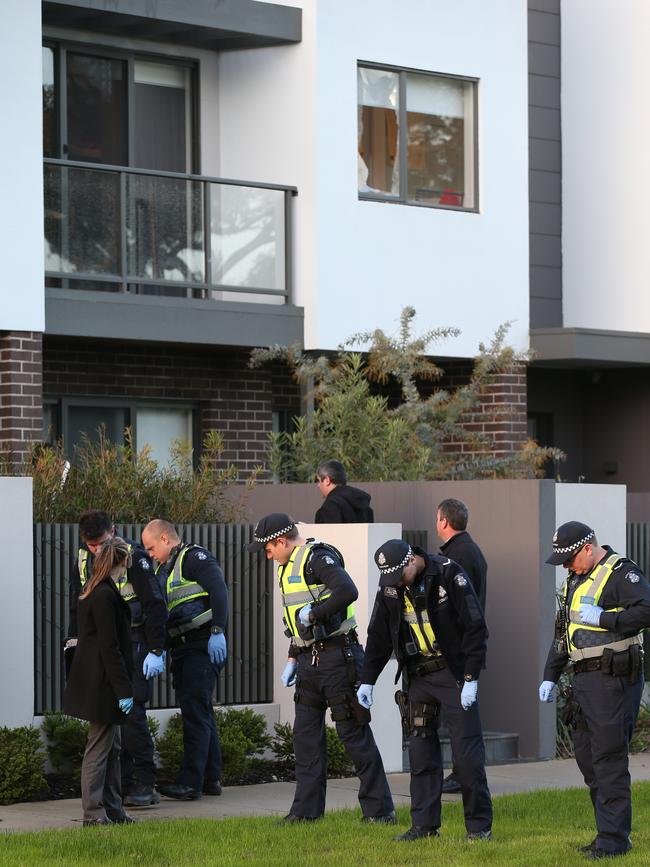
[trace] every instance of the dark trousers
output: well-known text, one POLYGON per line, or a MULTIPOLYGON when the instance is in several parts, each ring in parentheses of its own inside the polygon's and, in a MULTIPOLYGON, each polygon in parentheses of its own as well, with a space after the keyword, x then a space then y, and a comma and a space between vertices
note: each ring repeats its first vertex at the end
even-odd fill
POLYGON ((179 702, 182 717, 184 749, 183 761, 176 782, 202 792, 204 783, 221 780, 221 748, 213 711, 213 696, 217 671, 210 661, 207 650, 208 642, 206 638, 200 641, 185 644, 173 649, 171 666, 172 680, 179 702))
MULTIPOLYGON (((363 649, 358 645, 352 645, 353 666, 348 666, 342 647, 334 647, 319 653, 319 666, 311 665, 312 653, 303 653, 298 658, 296 697, 303 697, 312 704, 296 700, 293 734, 295 758, 296 790, 290 813, 297 816, 321 817, 325 810, 327 770, 327 751, 325 725, 326 707, 329 699, 348 694, 351 702, 357 703, 352 678, 356 681, 363 664, 363 649)), ((364 818, 390 814, 394 808, 382 760, 369 725, 351 719, 335 722, 337 732, 354 765, 360 781, 359 800, 364 818)))
POLYGON ((574 697, 582 710, 587 730, 576 729, 573 733, 575 757, 589 790, 594 809, 597 831, 596 846, 611 851, 619 851, 628 849, 632 815, 631 794, 631 781, 628 766, 628 748, 638 713, 643 689, 643 680, 641 676, 631 683, 627 677, 616 677, 596 671, 576 674, 573 680, 574 697))
POLYGON ((146 705, 153 693, 153 682, 145 679, 142 668, 144 660, 148 652, 144 640, 135 638, 133 642, 133 673, 132 677, 134 705, 121 728, 122 741, 121 768, 123 793, 127 793, 135 786, 154 787, 156 779, 154 759, 154 746, 147 722, 146 705))
MULTIPOLYGON (((409 696, 410 702, 440 702, 448 730, 456 763, 456 774, 461 785, 466 830, 472 833, 490 829, 492 822, 492 804, 485 771, 485 752, 478 703, 465 712, 460 703, 461 689, 448 669, 410 678, 409 696)), ((432 731, 428 737, 411 736, 409 740, 411 811, 413 825, 439 828, 441 823, 441 801, 443 776, 441 747, 437 731, 432 731)))
POLYGON ((123 813, 122 799, 120 785, 120 727, 115 725, 91 722, 81 768, 81 786, 83 819, 87 821, 119 818, 123 813))

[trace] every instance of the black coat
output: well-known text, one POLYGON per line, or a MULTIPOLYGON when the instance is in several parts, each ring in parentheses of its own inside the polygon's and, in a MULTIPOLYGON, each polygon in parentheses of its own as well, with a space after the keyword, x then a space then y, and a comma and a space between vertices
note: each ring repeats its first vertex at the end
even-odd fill
MULTIPOLYGON (((458 564, 442 556, 429 554, 414 546, 413 552, 425 559, 425 568, 416 578, 415 584, 423 583, 429 620, 442 653, 455 678, 461 682, 466 674, 478 679, 480 672, 485 666, 485 660, 488 631, 473 587, 458 564)), ((364 664, 361 683, 374 684, 394 651, 399 664, 396 682, 407 659, 402 639, 404 634, 401 628, 403 588, 379 586, 368 630, 364 664)))
POLYGON ((338 485, 326 497, 323 504, 317 511, 315 517, 315 523, 374 523, 374 514, 370 504, 370 495, 363 490, 347 485, 338 485))
POLYGON ((118 699, 133 697, 132 675, 131 620, 129 606, 121 597, 113 582, 109 579, 98 585, 87 598, 78 600, 78 643, 63 699, 63 707, 66 714, 96 723, 117 724, 123 723, 127 717, 119 710, 118 699))
POLYGON ((461 566, 471 581, 482 608, 485 612, 486 593, 487 563, 479 547, 467 531, 459 531, 441 546, 441 553, 461 566))

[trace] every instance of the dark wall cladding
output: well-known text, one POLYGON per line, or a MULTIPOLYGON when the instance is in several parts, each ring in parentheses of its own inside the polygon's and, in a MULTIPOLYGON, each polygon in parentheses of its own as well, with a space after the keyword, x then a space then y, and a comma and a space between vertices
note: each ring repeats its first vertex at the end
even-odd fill
POLYGON ((562 325, 562 241, 561 188, 560 33, 561 29, 560 0, 528 0, 529 102, 529 197, 530 219, 530 328, 558 327, 562 325))

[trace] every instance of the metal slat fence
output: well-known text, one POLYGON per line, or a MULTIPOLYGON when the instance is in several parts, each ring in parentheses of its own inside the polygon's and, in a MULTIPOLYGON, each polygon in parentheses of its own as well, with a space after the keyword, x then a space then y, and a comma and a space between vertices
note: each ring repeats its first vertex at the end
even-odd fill
MULTIPOLYGON (((272 701, 273 605, 273 566, 261 553, 249 554, 243 546, 252 539, 253 524, 203 525, 178 525, 179 535, 186 541, 200 545, 213 553, 222 567, 229 592, 228 659, 217 680, 216 701, 223 704, 262 703, 272 701)), ((78 526, 74 524, 34 524, 35 638, 35 714, 60 710, 65 681, 63 651, 69 621, 69 583, 71 567, 79 547, 78 526)), ((170 678, 166 673, 154 680, 154 696, 150 706, 160 708, 177 706, 170 678)), ((128 539, 139 541, 142 525, 117 525, 117 533, 128 539)))
MULTIPOLYGON (((626 528, 627 555, 638 564, 643 573, 650 578, 650 523, 627 523, 626 528)), ((645 659, 645 680, 650 681, 650 631, 646 630, 644 637, 645 659)))

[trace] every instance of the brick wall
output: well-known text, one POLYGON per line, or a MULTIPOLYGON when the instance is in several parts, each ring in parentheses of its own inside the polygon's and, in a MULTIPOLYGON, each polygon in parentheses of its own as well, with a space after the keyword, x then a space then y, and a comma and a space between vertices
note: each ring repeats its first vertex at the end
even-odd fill
POLYGON ((5 457, 18 465, 25 459, 31 441, 41 438, 43 422, 42 409, 42 335, 38 332, 6 331, 0 333, 0 449, 5 457))
POLYGON ((286 409, 293 413, 299 412, 300 403, 299 390, 285 371, 272 367, 255 370, 247 369, 248 353, 242 350, 202 349, 189 347, 138 345, 120 342, 74 341, 45 337, 43 369, 45 397, 122 397, 196 403, 198 412, 200 436, 213 428, 224 436, 223 464, 237 464, 242 478, 256 466, 265 462, 267 437, 272 425, 272 409, 286 409))

